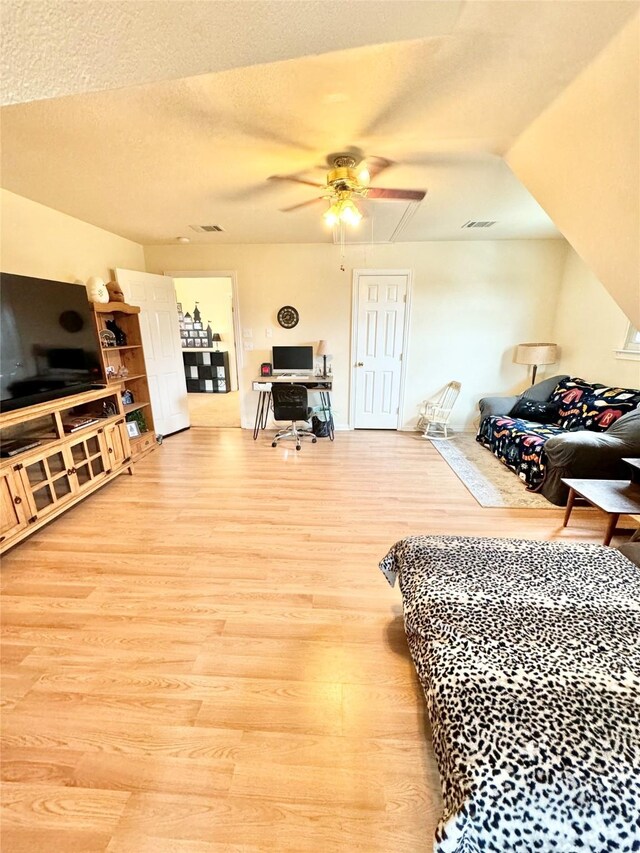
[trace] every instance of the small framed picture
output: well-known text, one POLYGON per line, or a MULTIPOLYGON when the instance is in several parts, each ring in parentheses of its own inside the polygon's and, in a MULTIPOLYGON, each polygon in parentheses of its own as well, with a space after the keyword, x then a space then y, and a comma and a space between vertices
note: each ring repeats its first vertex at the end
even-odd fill
POLYGON ((205 331, 200 331, 199 333, 199 337, 205 339, 207 338, 207 332, 205 331))
POLYGON ((200 339, 198 338, 199 339, 195 339, 194 342, 195 347, 201 347, 202 345, 202 343, 200 339))
POLYGON ((130 438, 134 438, 140 436, 140 431, 137 423, 132 421, 133 422, 127 422, 126 426, 128 434, 130 438))
POLYGON ((194 322, 193 324, 193 328, 196 330, 202 330, 202 323, 200 322, 194 322))
POLYGON ((194 347, 195 345, 194 339, 193 338, 189 338, 186 342, 187 347, 194 347))

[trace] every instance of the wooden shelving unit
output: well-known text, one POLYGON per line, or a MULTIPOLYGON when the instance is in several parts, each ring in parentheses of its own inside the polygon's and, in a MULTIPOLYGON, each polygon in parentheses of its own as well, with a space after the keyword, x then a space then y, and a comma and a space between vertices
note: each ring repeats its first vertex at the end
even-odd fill
MULTIPOLYGON (((111 379, 106 384, 110 385, 120 384, 124 382, 128 382, 139 379, 146 378, 146 374, 128 374, 125 378, 111 379)), ((109 353, 113 352, 113 348, 109 348, 109 353)), ((109 363, 113 363, 111 360, 109 363)))
POLYGON ((111 302, 104 304, 94 303, 94 314, 98 334, 106 328, 106 322, 113 319, 126 335, 126 345, 101 348, 103 377, 109 387, 118 387, 119 391, 130 390, 135 401, 122 407, 128 422, 134 420, 133 413, 140 413, 144 420, 145 429, 140 436, 130 438, 132 460, 136 461, 156 448, 155 429, 139 321, 139 307, 117 302, 111 302), (108 368, 114 368, 116 371, 124 367, 128 372, 126 377, 110 378, 108 368))
POLYGON ((128 345, 124 346, 120 346, 110 347, 110 351, 120 351, 136 349, 141 348, 141 345, 128 345))
POLYGON ((150 406, 150 403, 146 402, 141 403, 127 404, 123 404, 123 409, 126 414, 150 406))

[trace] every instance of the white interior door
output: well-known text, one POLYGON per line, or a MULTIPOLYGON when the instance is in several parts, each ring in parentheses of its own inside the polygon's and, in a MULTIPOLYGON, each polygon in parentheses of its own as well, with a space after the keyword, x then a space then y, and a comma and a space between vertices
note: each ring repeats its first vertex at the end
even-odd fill
POLYGON ((190 426, 185 377, 177 313, 177 301, 172 277, 116 268, 116 277, 129 303, 140 306, 140 325, 156 432, 164 436, 190 426))
POLYGON ((356 273, 355 284, 357 299, 354 387, 355 404, 354 409, 354 428, 396 429, 398 426, 404 344, 406 301, 408 285, 408 273, 379 273, 363 271, 356 273))

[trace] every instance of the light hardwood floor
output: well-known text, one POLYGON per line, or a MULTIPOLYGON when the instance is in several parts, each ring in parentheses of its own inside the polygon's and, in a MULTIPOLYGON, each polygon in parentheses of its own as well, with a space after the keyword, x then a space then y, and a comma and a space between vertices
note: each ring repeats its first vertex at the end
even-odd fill
POLYGON ((224 394, 204 393, 188 393, 187 398, 190 421, 193 427, 240 427, 241 422, 240 411, 240 391, 232 391, 224 394))
POLYGON ((272 449, 267 435, 254 444, 248 431, 195 429, 166 440, 163 447, 136 466, 134 478, 121 477, 13 550, 3 559, 3 777, 5 781, 2 852, 243 853, 302 851, 384 853, 428 853, 440 806, 439 787, 421 696, 404 639, 399 592, 390 589, 376 566, 392 542, 411 533, 471 534, 600 541, 603 520, 595 511, 575 509, 571 528, 562 529, 562 510, 489 510, 479 506, 429 443, 412 435, 389 432, 339 433, 333 445, 324 439, 297 452, 288 445, 272 449))

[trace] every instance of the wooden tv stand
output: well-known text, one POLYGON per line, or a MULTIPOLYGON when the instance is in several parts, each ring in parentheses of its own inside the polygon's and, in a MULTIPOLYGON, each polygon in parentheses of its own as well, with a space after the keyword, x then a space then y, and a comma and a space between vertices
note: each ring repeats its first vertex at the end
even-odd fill
POLYGON ((5 551, 123 472, 133 473, 131 450, 120 393, 122 384, 113 382, 112 385, 6 413, 0 414, 0 442, 14 439, 40 441, 39 445, 9 458, 0 457, 0 552, 5 551), (64 421, 79 416, 94 416, 99 422, 70 433, 65 431, 64 421))

